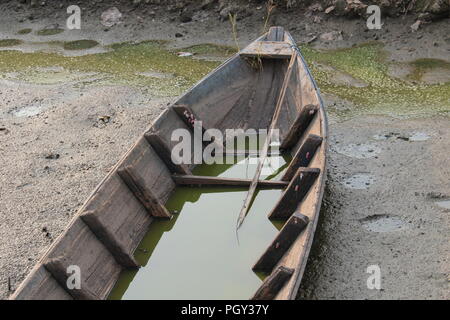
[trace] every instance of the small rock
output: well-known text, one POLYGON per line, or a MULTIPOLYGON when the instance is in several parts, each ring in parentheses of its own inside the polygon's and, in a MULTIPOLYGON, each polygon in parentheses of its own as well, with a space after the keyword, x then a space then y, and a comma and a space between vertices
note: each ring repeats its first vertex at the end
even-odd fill
POLYGON ((188 11, 183 12, 180 16, 180 22, 184 23, 191 22, 192 20, 192 12, 188 11))
POLYGON ((339 41, 343 40, 342 31, 333 31, 325 33, 324 33, 320 35, 320 39, 324 41, 339 41))
POLYGON ((99 118, 99 122, 100 121, 104 123, 109 123, 111 118, 111 116, 107 115, 103 115, 105 116, 99 116, 98 120, 99 118))
POLYGON ((321 23, 323 22, 323 18, 319 16, 314 16, 313 21, 315 23, 321 23))
POLYGON ((56 153, 48 153, 45 155, 45 159, 59 159, 60 157, 60 155, 56 153))
POLYGON ((175 33, 175 37, 178 38, 184 37, 183 36, 183 34, 179 33, 175 33))
POLYGON ((317 38, 317 36, 315 35, 313 36, 304 42, 307 44, 314 42, 317 38))
POLYGON ((421 20, 417 20, 415 23, 410 26, 410 27, 412 31, 412 32, 416 32, 419 28, 422 23, 422 21, 421 20))
POLYGON ((205 10, 212 9, 212 8, 214 5, 216 1, 217 0, 203 0, 200 7, 201 7, 202 10, 205 10))
POLYGON ((179 52, 176 54, 180 57, 186 57, 193 56, 193 54, 189 52, 179 52))
POLYGON ((317 3, 313 4, 308 7, 308 11, 315 12, 322 12, 323 10, 323 8, 321 4, 320 3, 317 3))
POLYGON ((440 199, 447 198, 447 195, 444 194, 439 192, 432 191, 432 192, 427 193, 427 198, 432 199, 440 199))
POLYGON ((101 14, 101 24, 107 27, 111 27, 117 24, 119 24, 122 17, 122 13, 115 7, 111 7, 105 11, 101 14))
POLYGON ((328 14, 332 12, 335 8, 335 6, 332 6, 328 7, 325 11, 326 14, 328 14))

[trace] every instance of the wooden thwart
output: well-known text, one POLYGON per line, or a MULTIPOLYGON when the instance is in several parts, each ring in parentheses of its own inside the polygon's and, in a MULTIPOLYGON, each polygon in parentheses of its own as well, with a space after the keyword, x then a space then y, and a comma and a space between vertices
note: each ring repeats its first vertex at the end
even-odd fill
POLYGON ((317 105, 308 105, 303 107, 295 120, 288 133, 282 142, 280 146, 280 150, 286 150, 290 149, 295 146, 308 127, 311 122, 316 114, 319 108, 317 105))
POLYGON ((287 251, 288 251, 292 244, 297 238, 301 232, 305 229, 309 221, 308 217, 302 214, 297 212, 292 215, 286 223, 268 248, 259 259, 252 269, 255 271, 271 272, 276 265, 287 251))
POLYGON ((282 267, 284 266, 279 266, 272 274, 265 279, 263 283, 251 299, 252 300, 273 300, 281 289, 282 289, 286 282, 288 282, 294 272, 294 270, 290 268, 282 267))
POLYGON ((286 42, 268 41, 259 41, 251 44, 242 50, 239 54, 243 57, 255 57, 269 59, 288 59, 293 55, 293 50, 290 44, 286 42))
POLYGON ((131 166, 126 166, 117 170, 118 174, 129 188, 130 190, 153 217, 164 218, 171 218, 171 215, 165 207, 157 198, 149 188, 145 184, 144 180, 135 172, 131 166))
POLYGON ((289 165, 285 173, 281 179, 283 181, 290 181, 300 167, 308 167, 308 166, 322 142, 323 138, 314 134, 310 134, 303 143, 294 156, 289 165))
POLYGON ((79 216, 83 221, 95 235, 104 245, 110 252, 117 262, 122 266, 126 268, 139 268, 139 263, 135 260, 132 252, 128 252, 124 247, 118 240, 117 236, 113 233, 101 222, 97 213, 93 211, 86 211, 79 216))
MULTIPOLYGON (((172 177, 175 182, 180 185, 191 185, 230 186, 242 186, 247 187, 251 185, 252 181, 251 179, 228 178, 212 177, 205 176, 185 175, 173 175, 172 177)), ((283 188, 287 187, 289 183, 284 181, 258 180, 258 187, 271 188, 283 188)))
POLYGON ((191 170, 189 168, 186 164, 176 164, 172 162, 171 155, 171 149, 161 138, 158 134, 151 132, 147 132, 144 136, 148 142, 152 147, 171 172, 181 174, 191 174, 191 170))
POLYGON ((285 219, 291 216, 298 206, 302 201, 316 180, 320 173, 320 168, 302 168, 304 167, 298 169, 295 175, 277 203, 274 208, 269 214, 269 219, 285 219))

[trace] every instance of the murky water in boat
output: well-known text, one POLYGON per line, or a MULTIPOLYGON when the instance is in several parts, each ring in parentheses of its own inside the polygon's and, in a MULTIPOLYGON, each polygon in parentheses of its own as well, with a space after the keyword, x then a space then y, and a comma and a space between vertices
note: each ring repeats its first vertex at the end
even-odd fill
MULTIPOLYGON (((255 274, 251 268, 273 239, 281 226, 268 220, 267 215, 281 195, 282 190, 260 190, 257 195, 244 223, 236 236, 236 222, 248 188, 212 187, 193 188, 187 187, 178 187, 166 205, 170 211, 178 211, 171 221, 158 221, 152 224, 148 233, 136 252, 136 257, 144 266, 138 271, 125 271, 110 295, 109 299, 249 299, 262 283, 261 275, 255 274)), ((195 174, 200 175, 243 178, 252 178, 257 166, 257 158, 242 160, 233 165, 203 165, 195 169, 195 174)), ((286 164, 287 159, 277 156, 270 156, 270 166, 265 169, 261 178, 279 176, 286 164)))

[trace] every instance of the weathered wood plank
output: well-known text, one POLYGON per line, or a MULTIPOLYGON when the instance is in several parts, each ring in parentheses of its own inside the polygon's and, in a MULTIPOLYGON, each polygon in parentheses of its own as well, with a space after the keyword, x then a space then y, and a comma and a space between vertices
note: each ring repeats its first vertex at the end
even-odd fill
POLYGON ((150 189, 146 186, 143 178, 130 166, 126 166, 118 169, 118 174, 123 180, 132 192, 141 203, 153 217, 164 218, 170 219, 172 215, 168 211, 165 207, 156 197, 150 189))
POLYGON ((309 221, 308 217, 298 212, 296 212, 290 217, 273 241, 267 249, 258 260, 254 266, 253 265, 253 270, 256 271, 271 272, 276 265, 287 251, 288 251, 292 244, 297 238, 301 232, 305 229, 309 221))
POLYGON ((10 298, 10 300, 73 300, 72 296, 68 294, 45 268, 42 264, 38 264, 33 269, 26 279, 19 287, 10 298))
POLYGON ((320 173, 320 168, 299 168, 288 186, 273 209, 268 215, 269 219, 285 219, 291 216, 296 209, 298 205, 303 199, 307 194, 317 178, 320 173))
POLYGON ((66 290, 74 299, 106 299, 119 276, 122 269, 115 259, 107 249, 97 238, 83 221, 79 218, 77 218, 58 241, 50 250, 44 259, 43 264, 46 268, 64 289, 67 289, 67 280, 69 276, 67 273, 67 268, 74 265, 79 267, 81 272, 81 285, 82 291, 76 290, 66 290))
MULTIPOLYGON (((201 150, 202 146, 201 141, 196 142, 193 138, 191 128, 180 117, 175 111, 172 107, 167 109, 165 116, 158 121, 155 122, 148 132, 151 133, 156 134, 167 148, 172 160, 181 156, 177 153, 172 154, 174 148, 179 145, 180 141, 174 138, 174 133, 179 133, 189 135, 191 148, 191 158, 184 161, 184 163, 188 168, 192 168, 199 162, 195 152, 196 148, 201 150)), ((178 105, 184 105, 183 103, 178 105)), ((201 162, 201 156, 200 158, 200 164, 201 162)), ((183 138, 185 137, 183 134, 183 138)))
POLYGON ((241 57, 245 57, 254 58, 254 57, 266 59, 288 59, 293 55, 293 50, 290 44, 285 42, 267 41, 260 41, 258 42, 254 42, 245 48, 239 53, 241 57))
POLYGON ((139 266, 138 262, 134 258, 133 253, 121 243, 120 239, 111 230, 99 217, 98 213, 94 211, 86 211, 80 215, 80 217, 97 237, 105 246, 111 253, 119 264, 126 268, 138 268, 139 266))
POLYGON ((283 27, 279 26, 272 26, 274 27, 270 27, 268 32, 266 40, 269 41, 284 41, 285 36, 285 32, 283 27))
MULTIPOLYGON (((192 110, 186 105, 178 105, 176 104, 171 107, 185 124, 192 130, 194 130, 194 125, 195 121, 201 121, 201 119, 198 119, 192 110)), ((205 130, 202 126, 202 134, 205 130)))
POLYGON ((188 165, 181 163, 176 165, 172 160, 171 148, 164 141, 158 134, 150 132, 146 132, 144 136, 148 142, 152 147, 171 172, 181 174, 191 174, 191 170, 189 169, 188 165))
POLYGON ((284 141, 284 140, 293 124, 299 113, 302 108, 302 98, 301 83, 299 80, 298 62, 298 58, 294 58, 292 69, 285 92, 282 108, 278 122, 276 127, 279 131, 279 136, 280 142, 284 141))
POLYGON ((294 272, 294 269, 284 267, 280 266, 269 276, 265 279, 263 283, 251 299, 252 300, 273 300, 281 289, 282 289, 285 284, 291 277, 294 272))
POLYGON ((308 166, 322 142, 323 138, 319 136, 310 133, 296 153, 290 163, 285 173, 280 180, 285 181, 290 181, 300 167, 308 167, 308 166))
POLYGON ((53 276, 57 279, 61 286, 65 287, 68 293, 77 300, 100 300, 100 297, 95 294, 86 288, 82 286, 79 288, 71 288, 71 289, 67 287, 68 273, 67 274, 68 263, 65 258, 61 256, 56 258, 49 259, 44 263, 45 268, 51 272, 53 276))
POLYGON ((315 116, 318 110, 318 105, 307 105, 301 110, 284 139, 281 143, 280 148, 282 150, 288 150, 295 146, 308 127, 315 116))
POLYGON ((171 107, 185 123, 191 130, 194 134, 195 139, 195 130, 198 130, 201 135, 203 148, 206 148, 209 144, 214 143, 221 145, 221 149, 224 150, 224 141, 216 141, 215 138, 208 135, 207 129, 205 128, 201 119, 199 119, 187 105, 176 105, 176 104, 171 107), (198 128, 195 126, 199 126, 198 128))
MULTIPOLYGON (((247 187, 252 183, 251 179, 228 178, 214 177, 203 176, 187 175, 173 175, 173 178, 176 183, 180 185, 193 185, 226 186, 243 186, 247 187)), ((284 181, 260 180, 258 182, 258 187, 269 188, 282 188, 287 187, 289 183, 284 181)))

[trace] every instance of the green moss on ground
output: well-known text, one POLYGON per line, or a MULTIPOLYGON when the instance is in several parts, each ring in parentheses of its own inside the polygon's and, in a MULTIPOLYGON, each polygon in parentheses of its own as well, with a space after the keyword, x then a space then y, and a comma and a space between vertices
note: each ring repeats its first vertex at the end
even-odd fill
POLYGON ((24 35, 24 34, 28 34, 32 32, 32 29, 30 28, 24 28, 26 29, 22 29, 17 32, 17 34, 24 35))
POLYGON ((18 45, 22 43, 22 41, 18 39, 1 39, 0 42, 0 47, 9 47, 18 45))
MULTIPOLYGON (((382 44, 368 43, 357 47, 326 51, 315 50, 308 46, 302 47, 302 52, 322 92, 330 93, 355 104, 357 108, 345 111, 345 116, 361 113, 378 113, 398 115, 417 115, 433 113, 450 113, 450 83, 438 84, 413 83, 393 77, 388 75, 388 66, 382 44), (319 64, 328 65, 368 84, 365 88, 334 84, 332 80, 332 70, 320 68, 319 64)), ((422 74, 424 70, 431 68, 448 68, 449 63, 444 61, 427 59, 421 59, 410 63, 415 73, 422 74)))

